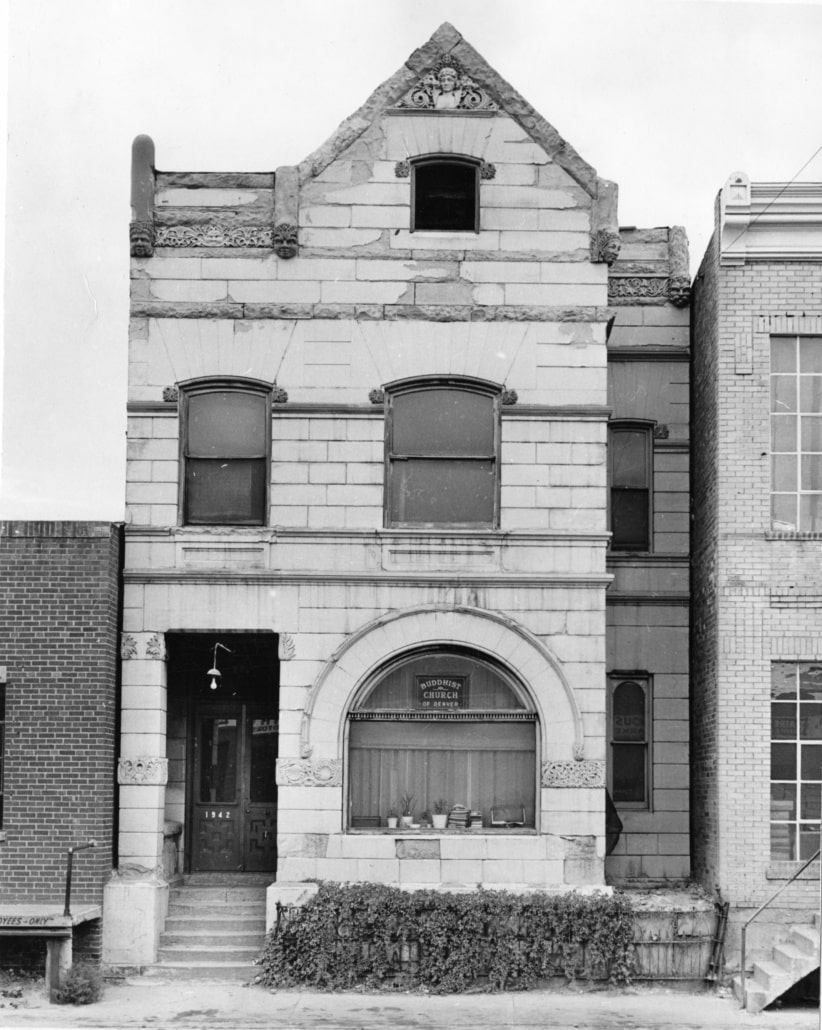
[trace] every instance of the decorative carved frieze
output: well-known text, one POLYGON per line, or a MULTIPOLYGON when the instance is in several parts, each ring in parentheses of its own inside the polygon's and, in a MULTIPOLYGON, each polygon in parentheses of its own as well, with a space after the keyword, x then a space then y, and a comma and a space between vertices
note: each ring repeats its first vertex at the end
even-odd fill
POLYGON ((518 400, 518 395, 516 390, 510 389, 503 389, 501 397, 502 406, 512 406, 517 404, 518 400))
POLYGON ((179 392, 177 386, 168 386, 163 388, 162 395, 163 401, 171 403, 171 402, 176 403, 179 398, 179 392))
POLYGON ((408 178, 410 175, 410 164, 408 160, 404 160, 402 161, 398 161, 395 165, 395 177, 400 178, 408 178))
POLYGON ((621 247, 621 240, 618 232, 608 229, 600 229, 591 235, 591 260, 596 263, 606 263, 609 267, 617 260, 621 247))
POLYGON ((608 299, 625 299, 638 300, 647 299, 664 300, 668 294, 668 278, 663 276, 618 276, 609 278, 608 285, 608 299))
POLYGON ((168 781, 168 759, 159 757, 142 756, 135 758, 118 758, 117 780, 120 785, 165 785, 168 781))
POLYGON ((146 645, 146 657, 159 660, 166 661, 167 657, 164 634, 154 633, 148 639, 146 645))
POLYGON ((653 435, 654 439, 668 439, 670 435, 669 425, 660 423, 653 427, 653 435))
POLYGON ((482 160, 480 164, 480 178, 486 180, 491 180, 495 178, 496 174, 496 168, 494 164, 482 160))
POLYGON ((377 388, 371 390, 369 393, 369 401, 375 405, 380 405, 384 404, 385 397, 384 390, 377 388))
POLYGON ((273 245, 275 253, 282 259, 289 259, 294 257, 298 251, 298 229, 296 225, 284 222, 276 225, 273 230, 273 245))
POLYGON ((137 643, 135 638, 130 634, 124 632, 121 636, 120 656, 122 660, 129 660, 137 657, 137 643))
MULTIPOLYGON (((496 174, 496 165, 483 160, 479 164, 480 178, 486 180, 491 180, 495 178, 496 174)), ((394 170, 396 178, 408 178, 410 175, 410 162, 406 160, 396 162, 394 170)))
POLYGON ((277 785, 284 786, 340 787, 342 783, 342 761, 338 759, 319 760, 299 759, 277 759, 277 785))
POLYGON ((291 634, 287 633, 279 633, 278 656, 281 661, 292 660, 295 656, 296 652, 296 648, 294 640, 291 634))
POLYGON ((152 221, 136 220, 130 223, 129 231, 130 241, 130 253, 132 257, 152 257, 154 250, 154 225, 152 221))
POLYGON ((418 81, 400 100, 395 106, 400 109, 431 110, 447 111, 452 110, 495 111, 499 110, 499 105, 486 89, 470 78, 457 60, 450 55, 442 55, 431 72, 418 81))
POLYGON ((272 392, 272 402, 276 404, 288 403, 288 394, 286 390, 280 386, 274 385, 272 392))
POLYGON ((605 777, 605 763, 600 761, 583 760, 579 761, 545 761, 542 766, 542 786, 556 788, 604 788, 606 784, 605 777))
POLYGON ((156 247, 246 247, 253 248, 274 246, 276 230, 269 226, 251 225, 230 226, 216 223, 191 226, 161 226, 156 228, 154 240, 156 247))

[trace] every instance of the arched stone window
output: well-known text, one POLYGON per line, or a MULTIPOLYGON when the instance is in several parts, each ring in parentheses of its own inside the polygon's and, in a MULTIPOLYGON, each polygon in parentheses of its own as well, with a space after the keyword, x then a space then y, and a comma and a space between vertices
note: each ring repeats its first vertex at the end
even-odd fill
POLYGON ((414 161, 412 167, 412 231, 452 231, 475 232, 479 230, 479 189, 480 167, 478 161, 449 156, 428 158, 414 161))
POLYGON ((486 829, 511 824, 536 827, 536 764, 538 724, 535 709, 522 686, 501 668, 475 653, 443 647, 401 658, 382 670, 367 684, 348 715, 349 763, 348 767, 349 827, 385 826, 388 813, 403 795, 413 795, 415 822, 425 810, 433 812, 436 801, 465 806, 486 829))

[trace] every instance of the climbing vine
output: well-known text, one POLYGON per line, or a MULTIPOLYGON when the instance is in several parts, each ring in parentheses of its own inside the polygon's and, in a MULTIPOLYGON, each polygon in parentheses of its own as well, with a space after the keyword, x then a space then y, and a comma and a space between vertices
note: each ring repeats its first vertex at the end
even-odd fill
POLYGON ((304 906, 280 910, 277 925, 269 932, 261 962, 260 982, 273 987, 308 986, 330 990, 362 986, 385 989, 417 987, 440 993, 458 992, 485 984, 489 990, 524 989, 552 976, 600 978, 623 984, 630 981, 633 964, 633 911, 627 897, 617 894, 513 894, 502 891, 479 890, 465 893, 421 891, 406 892, 386 885, 321 883, 317 894, 304 906))

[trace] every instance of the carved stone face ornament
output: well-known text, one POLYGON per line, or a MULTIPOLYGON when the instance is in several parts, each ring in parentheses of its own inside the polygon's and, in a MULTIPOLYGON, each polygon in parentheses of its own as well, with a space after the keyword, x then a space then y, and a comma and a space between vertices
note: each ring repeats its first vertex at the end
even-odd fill
POLYGON ((292 258, 297 254, 298 248, 298 231, 296 226, 286 223, 281 223, 273 227, 273 244, 275 253, 281 258, 286 259, 292 258))
POLYGON ((437 77, 439 86, 439 92, 435 100, 435 108, 440 109, 456 109, 460 103, 462 92, 458 87, 459 75, 454 67, 445 66, 440 69, 437 77))

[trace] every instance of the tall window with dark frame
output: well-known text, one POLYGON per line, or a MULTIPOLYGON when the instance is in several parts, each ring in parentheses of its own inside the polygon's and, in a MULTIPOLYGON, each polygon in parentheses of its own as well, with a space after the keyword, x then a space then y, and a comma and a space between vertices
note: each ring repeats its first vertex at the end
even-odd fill
POLYGON ((407 386, 388 393, 386 436, 386 521, 389 526, 444 525, 493 528, 497 523, 498 497, 499 393, 477 387, 444 382, 407 386))
POLYGON ((651 481, 652 427, 633 423, 613 424, 609 427, 609 464, 611 549, 615 551, 649 551, 651 546, 651 481))
POLYGON ((610 681, 610 721, 611 725, 610 770, 611 793, 614 803, 618 806, 638 808, 648 808, 650 796, 649 753, 650 749, 650 682, 647 676, 613 677, 610 681))
POLYGON ((771 521, 773 530, 793 532, 822 532, 822 336, 773 336, 771 340, 771 521))
POLYGON ((478 163, 454 158, 434 158, 414 162, 412 166, 412 231, 479 231, 479 167, 478 163))
POLYGON ((264 390, 221 385, 188 390, 183 393, 183 521, 187 524, 234 524, 265 525, 270 429, 270 394, 264 390))

